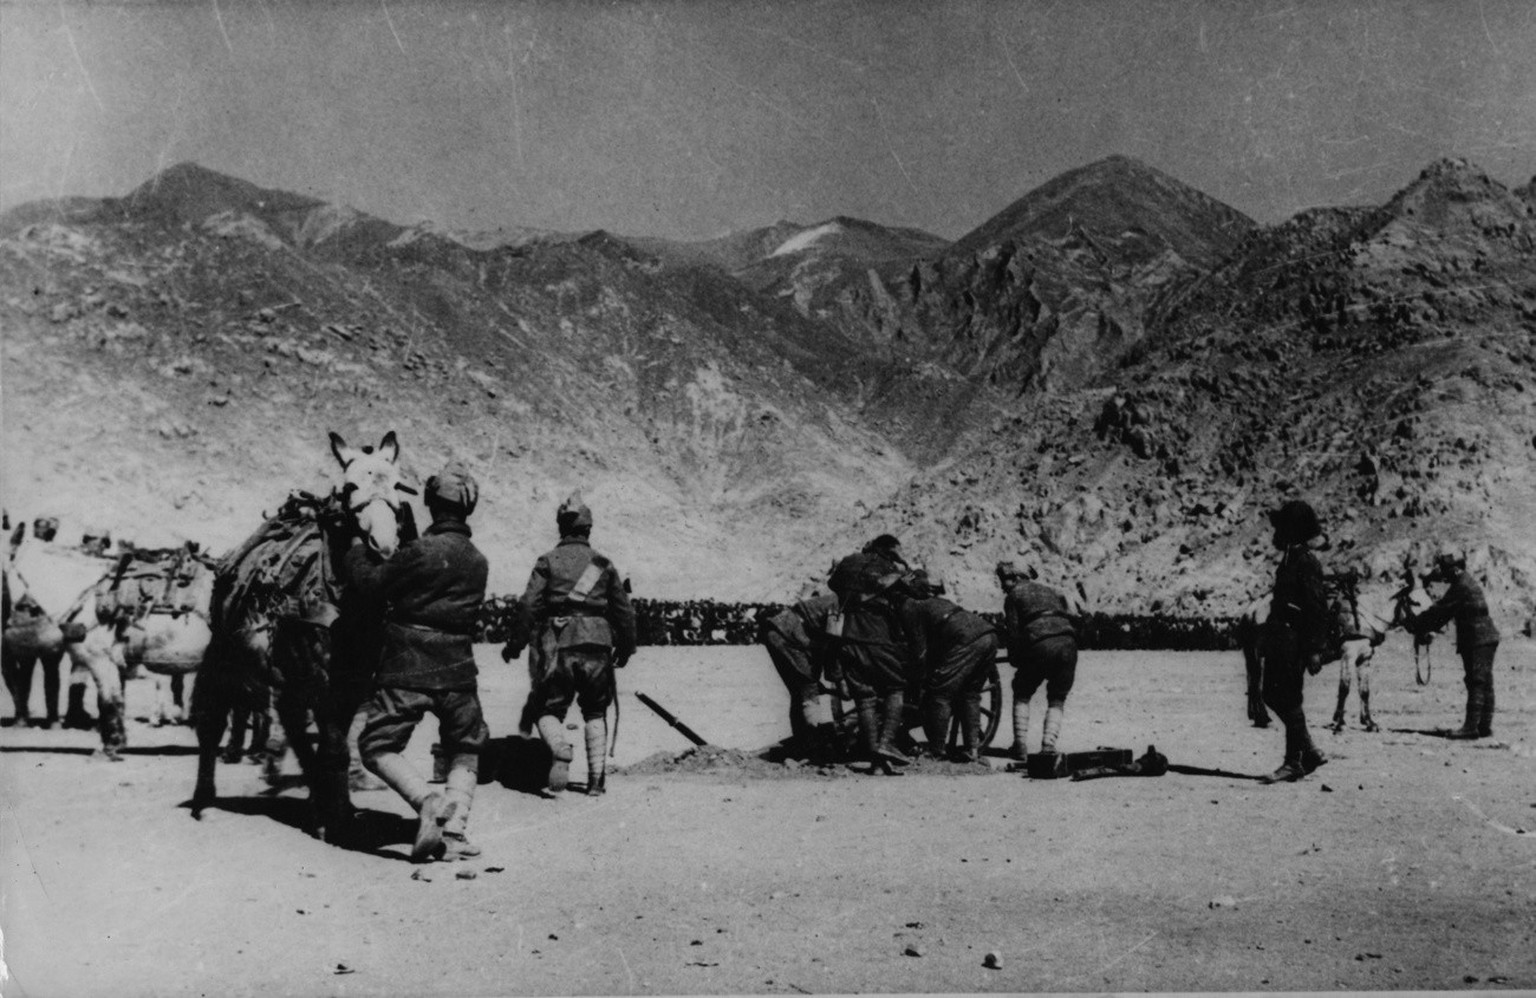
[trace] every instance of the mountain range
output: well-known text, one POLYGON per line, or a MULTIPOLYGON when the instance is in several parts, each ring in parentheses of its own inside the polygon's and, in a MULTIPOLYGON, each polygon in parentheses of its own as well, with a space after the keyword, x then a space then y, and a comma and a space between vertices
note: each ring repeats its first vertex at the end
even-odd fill
POLYGON ((630 575, 637 594, 669 598, 786 600, 819 585, 831 559, 889 531, 971 606, 996 603, 989 567, 1000 558, 1027 558, 1049 582, 1082 586, 1095 606, 1123 612, 1234 613, 1273 571, 1263 511, 1294 495, 1312 500, 1329 526, 1329 566, 1356 568, 1384 588, 1408 558, 1454 542, 1486 576, 1501 620, 1525 628, 1536 605, 1531 459, 1536 448, 1536 202, 1532 184, 1510 190, 1463 160, 1433 162, 1383 205, 1318 208, 1267 226, 1141 162, 1117 156, 1070 171, 1030 191, 957 240, 842 216, 807 224, 784 222, 697 243, 617 234, 404 226, 183 163, 119 198, 67 198, 18 206, 0 217, 5 503, 13 516, 52 512, 149 543, 189 536, 217 550, 235 544, 293 488, 325 489, 334 478, 326 432, 369 443, 394 428, 419 478, 449 459, 465 462, 483 482, 476 529, 498 591, 519 590, 535 555, 554 541, 553 509, 578 487, 598 515, 594 541, 630 575))

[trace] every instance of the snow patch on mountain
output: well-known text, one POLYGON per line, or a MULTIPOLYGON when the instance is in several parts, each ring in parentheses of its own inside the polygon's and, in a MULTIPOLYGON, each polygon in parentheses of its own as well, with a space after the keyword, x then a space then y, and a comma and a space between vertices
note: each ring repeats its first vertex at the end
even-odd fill
POLYGON ((804 251, 823 238, 840 234, 844 228, 836 222, 830 222, 801 232, 785 241, 771 253, 769 257, 776 257, 804 251))

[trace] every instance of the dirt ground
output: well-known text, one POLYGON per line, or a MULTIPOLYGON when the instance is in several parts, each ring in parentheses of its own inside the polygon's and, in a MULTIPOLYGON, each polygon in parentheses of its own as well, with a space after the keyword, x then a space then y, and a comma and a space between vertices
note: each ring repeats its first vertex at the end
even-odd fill
MULTIPOLYGON (((480 787, 471 830, 485 852, 475 863, 410 865, 406 807, 387 790, 355 794, 382 833, 376 852, 340 850, 306 836, 302 789, 268 795, 255 765, 220 765, 221 806, 198 823, 186 811, 195 765, 191 730, 133 724, 125 762, 93 760, 91 733, 5 728, 0 737, 5 806, 0 831, 6 996, 267 995, 441 995, 681 993, 1216 991, 1536 988, 1536 645, 1506 641, 1496 664, 1496 740, 1454 743, 1422 732, 1459 722, 1464 690, 1447 642, 1436 643, 1432 683, 1416 686, 1409 648, 1398 635, 1379 652, 1373 705, 1381 733, 1361 731, 1352 699, 1347 729, 1328 732, 1337 674, 1326 670, 1308 686, 1309 719, 1332 762, 1301 783, 1267 787, 1241 777, 1270 771, 1281 757, 1281 732, 1251 728, 1244 715, 1240 660, 1233 654, 1085 653, 1066 719, 1065 750, 1156 745, 1173 763, 1238 773, 1032 782, 1002 767, 921 767, 900 779, 780 766, 759 756, 787 732, 786 696, 759 648, 644 648, 620 678, 623 712, 608 796, 548 800, 494 783, 480 787), (690 745, 634 697, 644 691, 724 751, 679 758, 690 745)), ((484 700, 494 736, 512 732, 525 684, 522 662, 506 666, 482 648, 484 700)), ((433 733, 427 725, 410 749, 425 770, 433 733)), ((149 684, 130 683, 130 712, 144 713, 149 684)), ((1008 744, 1006 720, 993 747, 1008 744)))

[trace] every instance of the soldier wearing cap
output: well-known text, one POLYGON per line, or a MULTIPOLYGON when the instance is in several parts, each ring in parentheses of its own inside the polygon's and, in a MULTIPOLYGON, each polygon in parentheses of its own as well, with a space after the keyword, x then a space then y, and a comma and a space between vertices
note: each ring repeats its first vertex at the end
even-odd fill
POLYGON ((467 823, 477 781, 480 754, 489 736, 479 700, 473 643, 488 576, 488 561, 473 543, 467 520, 478 502, 478 484, 466 469, 452 463, 427 481, 424 499, 433 521, 420 537, 406 543, 387 561, 368 551, 349 557, 350 583, 385 608, 382 644, 374 692, 363 707, 364 719, 358 742, 364 764, 418 810, 419 824, 411 858, 418 861, 472 857, 481 851, 467 839, 467 823), (438 719, 440 740, 450 760, 445 791, 435 793, 402 754, 415 727, 429 711, 438 719))
POLYGON ((1448 585, 1445 593, 1430 607, 1414 617, 1407 626, 1416 635, 1429 635, 1454 619, 1458 654, 1462 657, 1467 695, 1465 719, 1461 728, 1452 732, 1452 737, 1470 739, 1491 737, 1495 706, 1493 663, 1501 635, 1491 617, 1483 590, 1466 568, 1465 561, 1457 551, 1448 547, 1438 553, 1426 581, 1437 581, 1448 585))
POLYGON ((913 654, 921 674, 921 717, 929 753, 941 758, 945 753, 956 705, 959 709, 961 741, 959 761, 974 762, 980 757, 981 699, 998 646, 997 629, 982 616, 943 598, 944 585, 920 568, 909 575, 903 584, 910 596, 902 606, 913 654))
POLYGON ((1010 755, 1018 761, 1026 761, 1031 699, 1043 684, 1046 688, 1047 702, 1042 739, 1042 753, 1056 753, 1067 699, 1073 687, 1078 656, 1075 621, 1082 609, 1057 590, 1037 582, 1032 571, 1027 572, 1009 560, 998 562, 995 572, 1004 596, 1004 638, 1015 672, 1013 682, 1013 740, 1010 755))
POLYGON ((1323 534, 1321 523, 1311 506, 1302 500, 1291 500, 1267 515, 1273 528, 1272 544, 1281 553, 1275 576, 1268 619, 1261 639, 1264 702, 1282 722, 1285 730, 1285 755, 1280 767, 1261 781, 1265 783, 1290 782, 1300 779, 1328 761, 1311 740, 1303 709, 1304 676, 1318 674, 1329 644, 1332 621, 1329 596, 1322 566, 1308 544, 1323 534))
POLYGON ((614 669, 624 667, 637 648, 636 616, 619 571, 610 560, 591 548, 592 513, 577 491, 556 510, 559 545, 537 559, 513 622, 511 637, 502 654, 505 661, 518 656, 524 646, 530 646, 530 693, 525 713, 553 754, 546 792, 552 794, 566 788, 574 749, 564 737, 564 717, 574 701, 582 712, 588 769, 587 794, 594 797, 604 793, 608 744, 607 709, 615 700, 614 669))
POLYGON ((815 705, 820 694, 820 680, 825 671, 826 643, 824 639, 827 619, 838 607, 837 596, 824 594, 813 596, 764 616, 759 623, 759 638, 790 695, 789 715, 792 752, 816 755, 825 747, 816 743, 817 725, 815 715, 815 705))

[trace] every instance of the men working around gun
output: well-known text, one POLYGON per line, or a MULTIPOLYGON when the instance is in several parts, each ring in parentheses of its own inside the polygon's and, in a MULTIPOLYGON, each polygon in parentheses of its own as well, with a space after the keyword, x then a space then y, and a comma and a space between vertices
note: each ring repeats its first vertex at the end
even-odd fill
POLYGON ((921 717, 929 754, 939 759, 946 756, 952 718, 958 705, 961 740, 958 761, 974 762, 979 759, 981 732, 981 699, 998 647, 998 632, 988 620, 942 597, 944 584, 930 579, 924 570, 916 570, 902 583, 910 595, 902 607, 913 655, 921 675, 921 717))
POLYGON ((1457 650, 1463 662, 1467 699, 1464 724, 1450 736, 1467 740, 1491 737, 1495 702, 1493 679, 1493 663, 1501 635, 1491 617, 1483 590, 1467 570, 1464 559, 1454 550, 1446 549, 1437 555, 1426 581, 1439 581, 1449 587, 1433 605, 1410 619, 1408 627, 1416 636, 1424 637, 1455 620, 1457 650))
POLYGON ((634 653, 637 640, 636 615, 616 566, 589 545, 594 516, 576 492, 559 507, 556 517, 560 538, 557 547, 538 558, 516 614, 512 636, 502 654, 509 661, 529 645, 531 687, 525 715, 536 718, 535 727, 553 755, 547 786, 551 794, 565 789, 574 752, 564 735, 564 717, 575 700, 583 715, 588 771, 586 794, 596 797, 604 793, 608 742, 607 709, 615 700, 614 669, 623 667, 634 653))
POLYGON ((1264 700, 1285 728, 1285 755, 1280 767, 1261 781, 1267 783, 1297 781, 1327 761, 1311 740, 1303 709, 1304 678, 1321 670, 1324 653, 1329 643, 1330 618, 1329 599, 1321 565, 1307 543, 1322 535, 1322 526, 1312 507, 1302 500, 1291 500, 1267 515, 1274 529, 1272 543, 1282 554, 1276 570, 1269 614, 1264 633, 1264 700))
POLYGON ((829 676, 843 699, 854 699, 862 750, 874 770, 894 775, 891 766, 907 766, 911 761, 896 744, 904 725, 905 692, 916 672, 906 631, 897 603, 902 598, 893 589, 903 576, 888 570, 892 563, 880 554, 866 551, 846 557, 834 569, 828 583, 839 601, 839 612, 829 616, 827 634, 831 648, 829 676))
POLYGON ((825 594, 811 597, 762 617, 759 628, 759 639, 767 651, 774 667, 789 692, 790 752, 821 758, 829 747, 818 736, 815 707, 820 694, 819 682, 825 671, 826 643, 824 639, 828 616, 838 608, 838 599, 835 595, 825 594))
POLYGON ((427 481, 424 498, 433 522, 418 539, 403 544, 391 560, 348 554, 349 583, 361 590, 358 599, 387 607, 375 690, 365 704, 359 748, 365 766, 401 795, 420 815, 411 856, 416 861, 473 857, 481 851, 467 839, 467 824, 478 775, 480 754, 489 737, 479 700, 473 643, 488 576, 488 561, 473 543, 467 519, 477 506, 478 484, 466 470, 451 464, 427 481), (450 760, 445 790, 437 793, 402 755, 417 724, 430 711, 438 719, 440 740, 450 760))
POLYGON ((996 575, 1004 594, 1004 640, 1015 671, 1013 682, 1013 740, 1010 755, 1016 760, 1026 762, 1031 700, 1042 684, 1046 687, 1047 701, 1041 747, 1042 753, 1055 753, 1062 726, 1065 704, 1074 684, 1078 653, 1075 620, 1082 610, 1061 593, 1036 581, 1033 575, 1009 560, 997 564, 996 575))

